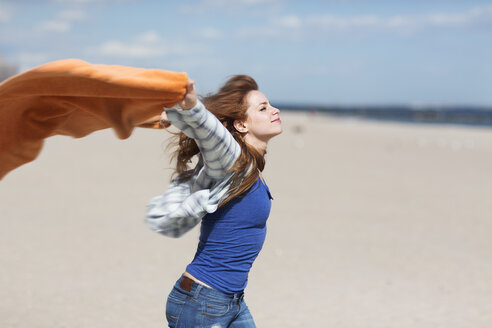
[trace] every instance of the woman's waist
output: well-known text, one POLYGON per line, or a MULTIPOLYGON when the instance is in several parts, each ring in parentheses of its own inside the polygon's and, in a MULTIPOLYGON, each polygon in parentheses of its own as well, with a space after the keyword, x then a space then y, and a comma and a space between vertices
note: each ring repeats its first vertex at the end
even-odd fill
POLYGON ((213 288, 204 282, 196 278, 191 274, 187 271, 185 271, 183 275, 185 277, 190 279, 194 282, 202 285, 208 288, 213 289, 213 288))
POLYGON ((251 265, 240 268, 229 268, 222 266, 216 266, 212 263, 207 264, 203 263, 191 262, 186 268, 186 273, 194 279, 195 279, 196 283, 206 287, 211 287, 212 289, 220 291, 227 294, 232 294, 242 292, 245 288, 247 284, 250 268, 251 270, 251 265))
POLYGON ((180 287, 183 290, 195 296, 199 294, 206 297, 218 300, 220 299, 225 300, 240 300, 244 294, 244 290, 236 291, 225 291, 212 287, 201 280, 197 278, 186 270, 178 281, 176 285, 180 287))

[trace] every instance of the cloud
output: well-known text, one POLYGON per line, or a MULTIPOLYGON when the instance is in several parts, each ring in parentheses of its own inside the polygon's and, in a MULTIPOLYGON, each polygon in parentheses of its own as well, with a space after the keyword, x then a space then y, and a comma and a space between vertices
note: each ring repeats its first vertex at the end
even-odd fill
POLYGON ((238 14, 243 14, 247 10, 261 10, 255 12, 265 15, 270 14, 271 11, 282 7, 286 0, 237 0, 233 1, 225 0, 202 0, 195 3, 182 5, 178 8, 185 13, 202 13, 211 11, 218 12, 217 11, 238 14))
POLYGON ((310 36, 329 35, 333 36, 359 32, 366 34, 386 32, 409 35, 432 28, 438 28, 442 29, 453 28, 473 27, 483 24, 492 24, 492 6, 485 6, 470 9, 465 11, 453 13, 432 13, 416 15, 393 15, 389 16, 377 15, 358 15, 344 16, 329 14, 321 14, 304 16, 294 15, 285 15, 272 18, 262 26, 247 27, 237 30, 235 34, 238 37, 248 38, 260 36, 270 38, 289 38, 302 41, 310 36))
POLYGON ((83 5, 95 3, 99 4, 104 3, 118 3, 131 2, 136 0, 51 0, 48 2, 53 2, 62 4, 77 5, 83 5))
POLYGON ((63 33, 70 31, 74 22, 79 22, 85 20, 87 17, 83 10, 77 10, 71 9, 73 10, 64 10, 59 12, 54 19, 47 21, 43 22, 39 25, 39 29, 42 31, 63 33))
POLYGON ((223 37, 223 33, 219 30, 215 28, 209 27, 205 27, 207 28, 201 28, 199 32, 202 37, 208 39, 219 39, 223 37))
POLYGON ((66 32, 70 31, 72 25, 68 22, 60 20, 51 20, 53 21, 48 21, 44 22, 39 25, 40 30, 50 32, 66 32))
POLYGON ((339 29, 358 28, 363 28, 380 26, 384 24, 384 19, 377 16, 371 15, 364 15, 349 17, 342 17, 330 15, 321 15, 319 16, 312 16, 306 19, 305 24, 318 27, 339 29))
POLYGON ((140 58, 145 57, 160 56, 166 54, 165 50, 154 47, 150 45, 137 44, 135 43, 130 44, 118 41, 108 41, 101 45, 99 49, 100 54, 105 56, 128 57, 138 57, 140 58))
POLYGON ((454 13, 436 13, 416 15, 395 15, 386 17, 374 15, 362 15, 345 17, 330 15, 320 15, 307 17, 305 21, 307 25, 329 29, 343 30, 348 29, 365 29, 369 28, 376 29, 392 29, 396 28, 405 29, 423 29, 431 27, 457 27, 474 24, 485 21, 492 22, 492 6, 486 6, 471 9, 467 11, 454 13))
POLYGON ((96 2, 96 0, 57 0, 54 2, 65 4, 85 4, 89 3, 96 2))
POLYGON ((93 49, 89 50, 89 53, 104 56, 115 57, 138 58, 145 58, 162 56, 170 54, 179 54, 184 53, 188 50, 184 46, 177 44, 172 44, 165 41, 154 31, 148 31, 139 35, 128 41, 110 40, 93 49))
POLYGON ((136 42, 141 43, 149 44, 154 44, 160 42, 161 40, 160 36, 154 31, 147 31, 135 37, 136 42))
POLYGON ((492 6, 487 6, 485 7, 478 7, 470 10, 466 12, 454 14, 437 14, 427 15, 424 20, 429 24, 439 26, 455 26, 469 24, 486 21, 492 22, 492 6))
POLYGON ((289 16, 285 16, 277 18, 273 20, 274 24, 282 27, 291 28, 299 28, 301 27, 303 23, 301 18, 295 15, 287 15, 289 16))
MULTIPOLYGON (((279 4, 277 3, 282 2, 284 1, 274 0, 236 0, 233 2, 237 5, 248 6, 260 5, 264 5, 279 4)), ((227 5, 231 5, 231 1, 227 0, 205 0, 201 2, 210 5, 215 5, 220 6, 227 5)))
POLYGON ((71 22, 82 21, 86 19, 87 17, 86 13, 82 10, 78 10, 72 9, 71 10, 67 10, 61 11, 58 15, 58 19, 67 21, 71 22))

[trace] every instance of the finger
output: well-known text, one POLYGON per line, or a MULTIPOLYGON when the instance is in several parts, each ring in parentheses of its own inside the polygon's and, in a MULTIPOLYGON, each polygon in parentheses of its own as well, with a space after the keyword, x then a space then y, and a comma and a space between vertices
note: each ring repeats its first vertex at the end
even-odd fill
POLYGON ((162 121, 162 120, 159 122, 160 124, 163 128, 167 128, 171 126, 170 122, 166 121, 162 121))
POLYGON ((194 83, 195 83, 193 80, 189 80, 187 86, 187 92, 189 92, 193 91, 194 87, 194 83))

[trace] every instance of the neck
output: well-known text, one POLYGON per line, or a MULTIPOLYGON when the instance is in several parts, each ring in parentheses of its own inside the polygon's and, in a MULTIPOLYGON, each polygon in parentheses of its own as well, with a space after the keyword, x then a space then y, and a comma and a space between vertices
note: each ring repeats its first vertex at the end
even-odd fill
POLYGON ((245 140, 245 142, 254 147, 260 154, 264 156, 266 152, 267 146, 267 142, 259 140, 255 138, 248 138, 248 135, 246 135, 245 140))

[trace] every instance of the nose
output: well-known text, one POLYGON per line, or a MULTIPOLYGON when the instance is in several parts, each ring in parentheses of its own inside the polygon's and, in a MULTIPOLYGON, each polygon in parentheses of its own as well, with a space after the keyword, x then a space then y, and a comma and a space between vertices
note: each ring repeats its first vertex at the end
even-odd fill
POLYGON ((279 115, 280 111, 278 108, 272 106, 272 110, 273 110, 272 114, 275 115, 279 115))

